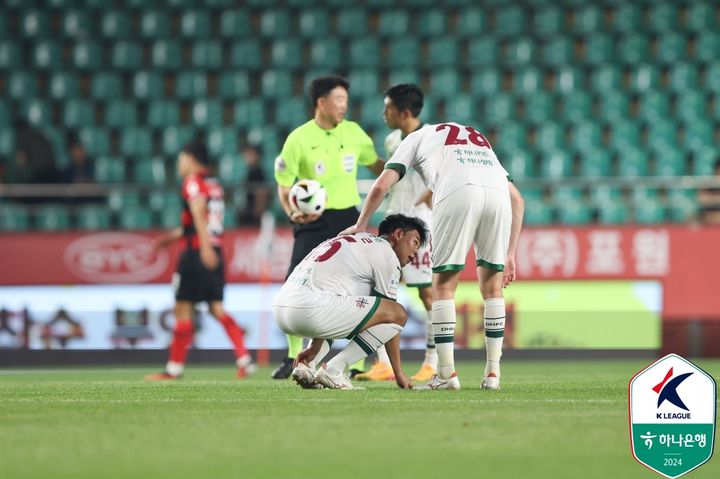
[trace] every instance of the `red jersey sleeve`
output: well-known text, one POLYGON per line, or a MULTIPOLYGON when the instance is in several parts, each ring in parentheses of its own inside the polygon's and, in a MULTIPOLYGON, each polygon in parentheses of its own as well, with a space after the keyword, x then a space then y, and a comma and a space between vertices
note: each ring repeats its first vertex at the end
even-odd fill
POLYGON ((207 184, 203 181, 201 177, 194 175, 186 177, 183 183, 181 192, 182 198, 189 203, 198 198, 203 198, 207 199, 209 195, 207 184))

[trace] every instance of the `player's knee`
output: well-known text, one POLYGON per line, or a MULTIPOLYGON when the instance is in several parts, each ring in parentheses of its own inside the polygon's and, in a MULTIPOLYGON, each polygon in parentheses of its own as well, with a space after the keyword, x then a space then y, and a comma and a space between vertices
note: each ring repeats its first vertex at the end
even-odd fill
POLYGON ((407 321, 407 313, 405 309, 402 305, 396 303, 396 307, 394 313, 394 317, 392 323, 397 324, 404 327, 407 321))

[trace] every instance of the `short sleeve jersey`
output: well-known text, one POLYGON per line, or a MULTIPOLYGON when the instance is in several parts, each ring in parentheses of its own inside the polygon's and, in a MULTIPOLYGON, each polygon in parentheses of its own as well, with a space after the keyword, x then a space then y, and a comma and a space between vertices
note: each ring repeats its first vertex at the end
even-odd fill
POLYGON ((289 187, 298 179, 316 179, 327 189, 327 209, 345 209, 361 204, 357 189, 357 173, 358 165, 370 165, 376 163, 378 156, 372 140, 357 123, 347 120, 340 122, 335 128, 328 130, 322 129, 313 119, 290 132, 279 156, 275 159, 275 179, 280 186, 289 187))
POLYGON ((316 292, 336 294, 343 296, 361 296, 374 295, 396 300, 401 271, 400 261, 387 240, 368 233, 361 233, 350 236, 342 236, 329 239, 317 246, 294 270, 282 288, 287 295, 300 294, 308 289, 316 292))
POLYGON ((223 233, 224 205, 224 194, 222 186, 214 178, 210 178, 203 174, 193 174, 184 178, 181 188, 181 196, 183 207, 181 214, 181 224, 183 231, 183 236, 191 247, 198 248, 198 240, 192 215, 189 204, 198 199, 206 200, 207 218, 207 224, 212 244, 220 247, 223 233))
POLYGON ((402 178, 408 169, 415 167, 425 183, 433 192, 433 202, 437 203, 462 186, 470 184, 508 190, 508 173, 501 164, 487 139, 478 131, 471 127, 452 122, 427 125, 407 136, 402 142, 395 153, 388 161, 385 167, 396 170, 402 178))
MULTIPOLYGON (((414 168, 406 169, 406 173, 402 179, 389 190, 387 197, 387 213, 392 214, 399 213, 404 215, 417 217, 429 224, 432 214, 430 209, 423 203, 416 205, 422 194, 426 191, 426 187, 421 177, 414 168)), ((387 158, 391 158, 403 140, 401 130, 397 129, 387 135, 384 144, 387 158)))

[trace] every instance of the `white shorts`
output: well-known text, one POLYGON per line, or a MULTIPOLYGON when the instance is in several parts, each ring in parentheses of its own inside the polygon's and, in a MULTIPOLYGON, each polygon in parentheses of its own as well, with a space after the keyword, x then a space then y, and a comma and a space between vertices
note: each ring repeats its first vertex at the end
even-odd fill
POLYGON ((294 301, 292 306, 273 304, 273 310, 275 319, 280 329, 287 334, 304 337, 326 339, 338 339, 345 338, 349 339, 356 335, 372 317, 380 304, 381 298, 372 296, 342 296, 309 292, 300 299, 294 301))
POLYGON ((433 249, 432 254, 433 272, 460 271, 464 269, 468 250, 474 245, 477 265, 500 271, 504 269, 511 230, 512 212, 509 192, 482 186, 466 185, 447 196, 433 207, 433 249))
POLYGON ((432 283, 432 255, 431 241, 429 238, 427 243, 418 250, 416 258, 411 262, 405 265, 401 271, 402 275, 402 279, 408 286, 420 288, 427 287, 431 287, 432 283))

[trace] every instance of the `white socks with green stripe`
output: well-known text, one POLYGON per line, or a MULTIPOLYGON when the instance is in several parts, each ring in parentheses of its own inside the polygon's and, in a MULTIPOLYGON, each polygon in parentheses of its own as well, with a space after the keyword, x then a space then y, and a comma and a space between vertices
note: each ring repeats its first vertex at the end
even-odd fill
POLYGON ((432 309, 432 325, 438 360, 438 377, 442 379, 448 379, 455 372, 454 361, 454 336, 456 321, 455 301, 451 300, 437 300, 433 302, 432 309))
POLYGON ((336 375, 342 372, 350 365, 366 357, 374 352, 381 346, 385 344, 402 330, 402 326, 393 323, 376 325, 360 332, 353 338, 343 350, 327 363, 327 369, 330 374, 336 375))
POLYGON ((377 349, 377 358, 378 362, 382 363, 389 366, 391 365, 388 354, 387 353, 385 349, 384 345, 377 349))
POLYGON ((484 317, 485 339, 487 358, 484 377, 493 372, 499 379, 500 375, 500 367, 499 365, 502 352, 503 339, 505 326, 505 303, 504 298, 492 298, 484 301, 484 317))
POLYGON ((314 370, 316 369, 318 364, 322 364, 322 361, 328 353, 332 344, 332 340, 323 340, 320 349, 318 353, 314 359, 308 363, 308 366, 314 370))
POLYGON ((435 370, 437 371, 438 359, 434 337, 434 334, 432 320, 432 311, 427 311, 426 330, 426 349, 425 358, 423 364, 429 365, 435 370))

